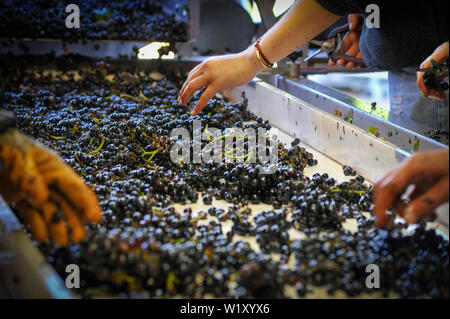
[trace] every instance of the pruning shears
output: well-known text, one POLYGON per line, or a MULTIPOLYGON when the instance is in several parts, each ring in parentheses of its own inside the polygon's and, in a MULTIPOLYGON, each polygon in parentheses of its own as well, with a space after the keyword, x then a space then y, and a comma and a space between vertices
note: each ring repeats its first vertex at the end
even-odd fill
POLYGON ((330 32, 328 36, 328 40, 324 41, 311 40, 310 43, 315 44, 320 46, 320 49, 319 49, 311 55, 306 58, 305 61, 309 60, 317 55, 322 52, 327 52, 330 59, 336 61, 341 59, 347 62, 353 62, 357 65, 365 67, 365 63, 362 59, 350 56, 345 54, 342 50, 343 42, 345 35, 350 29, 350 24, 348 23, 346 24, 335 28, 330 32))
POLYGON ((449 83, 441 81, 444 76, 448 74, 449 70, 449 58, 440 62, 436 62, 435 60, 431 59, 432 67, 428 68, 420 69, 416 70, 419 72, 424 72, 423 77, 423 81, 426 86, 430 88, 443 89, 441 90, 445 91, 449 89, 449 83))

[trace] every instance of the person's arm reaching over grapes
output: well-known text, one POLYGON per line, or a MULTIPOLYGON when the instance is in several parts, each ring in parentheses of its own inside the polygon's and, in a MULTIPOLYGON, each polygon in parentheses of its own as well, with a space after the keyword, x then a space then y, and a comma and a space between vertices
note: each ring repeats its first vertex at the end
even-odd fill
MULTIPOLYGON (((245 84, 251 80, 263 67, 256 56, 256 48, 252 45, 245 51, 235 54, 209 58, 194 68, 189 74, 180 91, 179 102, 183 106, 195 92, 205 87, 205 90, 191 114, 197 115, 205 106, 208 101, 217 93, 225 89, 245 84)), ((269 61, 273 63, 278 61, 289 54, 302 45, 310 40, 316 35, 337 20, 339 16, 328 11, 314 0, 300 0, 293 5, 280 21, 275 24, 261 39, 260 44, 261 50, 269 61)))
POLYGON ((427 216, 432 214, 437 207, 449 200, 449 150, 433 150, 416 153, 391 172, 384 177, 375 185, 374 194, 374 212, 377 218, 376 226, 383 227, 389 225, 389 219, 386 213, 387 209, 393 209, 396 213, 404 218, 407 223, 415 223, 427 216), (410 195, 411 202, 407 205, 402 204, 401 197, 410 185, 414 185, 414 189, 410 195))

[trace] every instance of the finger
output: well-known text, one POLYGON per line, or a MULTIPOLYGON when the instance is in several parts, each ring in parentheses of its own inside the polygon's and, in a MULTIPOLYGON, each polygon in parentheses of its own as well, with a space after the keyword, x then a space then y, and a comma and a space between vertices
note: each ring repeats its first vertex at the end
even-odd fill
POLYGON ((185 82, 186 82, 190 79, 191 79, 197 75, 203 72, 201 72, 201 71, 204 65, 204 63, 202 62, 193 68, 189 73, 187 77, 185 82))
POLYGON ((335 66, 336 64, 336 62, 334 60, 330 59, 329 58, 328 65, 331 66, 335 66))
POLYGON ((421 219, 433 213, 435 209, 441 205, 449 200, 449 178, 445 177, 440 180, 430 189, 424 194, 420 196, 413 201, 409 204, 405 211, 404 218, 407 223, 415 223, 421 219))
POLYGON ((375 185, 375 188, 380 185, 384 184, 386 181, 390 179, 395 175, 396 171, 397 170, 393 170, 391 171, 385 175, 380 179, 379 179, 375 185))
POLYGON ((26 155, 24 159, 21 152, 7 145, 3 145, 2 151, 7 154, 2 154, 4 170, 8 175, 8 179, 19 189, 18 191, 23 194, 18 197, 19 198, 26 196, 28 200, 34 204, 39 205, 43 203, 48 197, 48 191, 34 164, 33 160, 26 155))
POLYGON ((355 63, 352 61, 351 61, 347 63, 346 66, 347 68, 351 68, 355 67, 355 63))
POLYGON ((438 90, 438 98, 441 100, 445 100, 447 97, 446 93, 444 91, 440 90, 438 90))
POLYGON ((182 105, 184 105, 187 100, 185 100, 181 97, 185 96, 186 88, 190 85, 192 84, 190 83, 198 78, 203 76, 203 73, 200 73, 196 75, 197 76, 186 80, 186 82, 184 83, 179 95, 178 102, 182 105))
POLYGON ((342 49, 341 47, 341 52, 346 52, 351 49, 350 48, 354 46, 355 43, 357 43, 359 49, 359 37, 357 33, 355 32, 347 32, 343 40, 342 49))
POLYGON ((59 179, 58 188, 61 192, 74 207, 79 211, 81 211, 81 214, 85 217, 88 222, 100 222, 102 217, 101 213, 101 209, 98 204, 97 199, 93 191, 86 186, 81 180, 78 176, 75 177, 78 179, 73 179, 72 182, 65 180, 59 179))
POLYGON ((356 57, 357 55, 360 51, 359 46, 359 42, 354 42, 345 53, 347 56, 356 57))
POLYGON ((345 65, 346 61, 343 59, 338 59, 337 62, 337 64, 342 66, 345 65))
POLYGON ((430 93, 430 91, 423 81, 423 72, 417 72, 417 80, 416 82, 419 89, 423 97, 428 97, 430 93))
POLYGON ((47 240, 48 236, 47 228, 44 220, 37 210, 33 208, 26 204, 22 203, 19 207, 20 214, 28 225, 29 225, 33 238, 39 242, 43 242, 43 241, 47 240))
POLYGON ((50 193, 50 197, 51 201, 55 203, 55 204, 64 214, 65 216, 67 211, 71 212, 76 216, 79 221, 81 225, 83 225, 88 222, 85 216, 78 211, 77 207, 74 206, 65 196, 65 194, 61 193, 59 190, 55 189, 51 189, 50 193))
POLYGON ((50 236, 54 242, 62 246, 67 245, 69 240, 67 230, 63 216, 62 212, 58 208, 54 203, 47 201, 41 208, 45 222, 46 222, 50 236))
POLYGON ((60 193, 64 194, 65 198, 69 201, 71 205, 75 207, 88 221, 97 222, 101 220, 101 211, 94 193, 86 186, 78 176, 74 176, 74 173, 67 171, 61 172, 51 172, 43 177, 48 183, 48 184, 56 188, 60 193))
POLYGON ((22 181, 21 187, 27 195, 28 199, 34 206, 38 207, 44 203, 48 199, 49 193, 48 189, 44 181, 34 163, 31 158, 27 157, 25 163, 25 167, 22 168, 24 172, 24 177, 22 181))
POLYGON ((431 59, 433 59, 437 62, 443 61, 445 59, 449 56, 449 43, 450 42, 446 41, 436 48, 433 52, 425 61, 426 63, 427 61, 431 67, 431 59))
POLYGON ((433 88, 429 90, 430 94, 429 92, 428 98, 431 98, 437 100, 445 100, 446 96, 445 92, 439 89, 438 89, 433 88))
POLYGON ((180 95, 181 95, 187 85, 192 79, 197 77, 201 75, 203 73, 202 69, 203 67, 203 63, 198 65, 192 70, 191 71, 183 84, 182 88, 180 90, 180 95))
POLYGON ((376 210, 375 208, 378 204, 379 198, 379 190, 386 182, 388 180, 392 179, 392 178, 395 173, 395 171, 391 171, 391 172, 387 174, 383 177, 375 184, 374 188, 374 192, 373 215, 375 215, 378 221, 380 226, 378 227, 385 227, 389 218, 388 217, 386 213, 386 209, 382 210, 380 209, 376 210))
MULTIPOLYGON (((37 164, 44 163, 47 164, 42 166, 46 169, 40 173, 45 183, 58 189, 67 199, 88 221, 97 222, 101 221, 101 210, 98 204, 95 194, 86 186, 78 175, 74 171, 55 156, 38 148, 33 148, 30 152, 35 159, 37 164), (52 163, 53 167, 49 169, 48 163, 52 163)), ((40 165, 36 167, 40 170, 40 165)))
POLYGON ((360 14, 350 14, 348 17, 348 22, 350 23, 349 30, 352 31, 356 30, 360 23, 359 22, 360 14))
POLYGON ((191 76, 187 78, 183 84, 182 88, 180 89, 179 96, 179 100, 181 101, 180 97, 181 97, 184 92, 186 88, 192 80, 202 75, 203 75, 203 73, 199 73, 201 72, 194 74, 194 76, 191 76))
POLYGON ((23 166, 23 157, 18 155, 20 155, 21 154, 17 152, 19 151, 13 149, 13 148, 6 144, 1 145, 1 155, 2 161, 3 171, 10 173, 8 177, 12 180, 10 181, 17 183, 17 179, 13 180, 11 174, 12 169, 14 165, 14 164, 18 165, 22 163, 23 166))
POLYGON ((405 203, 404 205, 401 199, 396 199, 392 206, 394 211, 398 216, 402 217, 404 216, 404 212, 406 208, 406 207, 405 203))
POLYGON ((180 95, 182 104, 185 104, 195 92, 199 90, 208 85, 208 80, 205 74, 192 80, 185 88, 184 92, 180 95))
POLYGON ((196 105, 193 111, 192 110, 192 115, 196 115, 205 107, 207 103, 211 98, 215 96, 215 95, 219 90, 212 84, 210 84, 205 91, 204 91, 196 105))
POLYGON ((432 57, 431 55, 421 63, 420 67, 421 69, 428 68, 432 67, 432 63, 431 62, 432 57))
POLYGON ((425 191, 424 187, 420 185, 414 185, 414 188, 408 196, 410 201, 414 200, 415 199, 424 193, 425 191))
POLYGON ((55 202, 58 206, 64 213, 66 220, 69 225, 71 230, 70 237, 74 243, 79 243, 83 239, 85 235, 85 231, 84 226, 82 222, 77 214, 68 202, 57 192, 51 190, 50 197, 54 203, 55 202))
POLYGON ((24 176, 24 168, 25 164, 22 155, 18 151, 13 149, 9 147, 4 148, 4 156, 2 160, 2 167, 3 165, 2 174, 2 183, 9 184, 9 189, 4 189, 3 194, 8 202, 16 202, 22 200, 26 195, 22 186, 23 182, 27 180, 24 176))
MULTIPOLYGON (((425 84, 423 81, 423 76, 424 72, 417 72, 417 86, 418 86, 421 93, 422 93, 423 97, 428 97, 429 93, 430 95, 429 89, 425 84)), ((420 66, 421 69, 424 69, 432 67, 431 60, 431 59, 429 56, 420 66)))
POLYGON ((188 77, 196 72, 201 68, 203 67, 203 63, 204 62, 200 63, 197 65, 189 72, 188 77))
POLYGON ((439 101, 445 100, 447 96, 444 91, 438 89, 434 89, 436 90, 433 90, 433 98, 437 99, 435 100, 441 100, 439 101))
POLYGON ((374 210, 377 217, 376 225, 379 227, 383 227, 387 220, 386 212, 391 206, 405 191, 408 185, 412 183, 413 176, 417 176, 417 170, 406 162, 399 170, 381 182, 377 183, 374 189, 374 194, 375 200, 374 205, 374 210))

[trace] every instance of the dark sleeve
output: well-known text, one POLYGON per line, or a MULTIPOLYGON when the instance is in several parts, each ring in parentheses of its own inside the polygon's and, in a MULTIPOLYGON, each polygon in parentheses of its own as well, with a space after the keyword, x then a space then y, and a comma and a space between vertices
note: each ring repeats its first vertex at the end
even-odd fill
POLYGON ((331 12, 337 15, 341 16, 354 13, 364 13, 367 1, 353 0, 316 0, 322 7, 331 12))
POLYGON ((442 43, 449 40, 449 21, 448 17, 449 1, 437 0, 429 0, 425 2, 411 3, 404 5, 399 1, 387 0, 316 0, 323 8, 337 15, 360 14, 365 18, 367 5, 372 3, 379 6, 380 18, 380 28, 367 28, 364 22, 360 42, 360 50, 367 67, 389 70, 397 70, 407 67, 417 67, 442 43))

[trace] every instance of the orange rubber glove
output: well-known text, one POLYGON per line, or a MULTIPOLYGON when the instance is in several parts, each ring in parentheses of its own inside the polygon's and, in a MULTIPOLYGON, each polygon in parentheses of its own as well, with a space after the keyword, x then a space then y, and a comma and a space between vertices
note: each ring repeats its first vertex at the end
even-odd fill
POLYGON ((0 135, 0 193, 9 204, 15 203, 22 217, 30 226, 33 237, 41 243, 49 238, 61 245, 66 245, 70 239, 77 244, 85 237, 85 230, 84 225, 88 222, 99 222, 101 218, 101 211, 94 192, 86 186, 78 175, 55 154, 44 147, 22 135, 14 128, 10 128, 4 133, 0 135))

